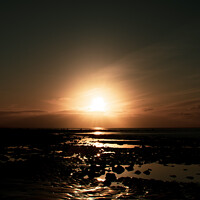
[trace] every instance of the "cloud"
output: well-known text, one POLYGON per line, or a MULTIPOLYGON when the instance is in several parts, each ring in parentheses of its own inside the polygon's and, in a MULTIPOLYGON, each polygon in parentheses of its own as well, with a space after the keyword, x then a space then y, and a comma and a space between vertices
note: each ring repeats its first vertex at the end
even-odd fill
POLYGON ((194 100, 190 99, 192 100, 186 100, 178 102, 176 102, 163 106, 163 109, 166 111, 182 110, 185 110, 183 111, 187 110, 189 113, 189 111, 192 112, 196 109, 198 110, 200 106, 200 99, 192 99, 194 100))
POLYGON ((29 114, 42 114, 46 113, 46 111, 40 110, 0 110, 0 115, 17 115, 26 114, 24 115, 29 114))
POLYGON ((107 127, 111 127, 112 124, 117 125, 115 121, 112 120, 106 116, 97 116, 90 114, 84 114, 70 113, 65 111, 57 113, 49 113, 38 115, 21 115, 19 116, 13 115, 1 117, 0 115, 0 127, 27 128, 77 128, 84 127, 86 128, 100 126, 107 127))
POLYGON ((54 98, 47 100, 42 100, 46 103, 58 105, 63 105, 72 100, 71 98, 67 97, 57 97, 59 98, 54 98))
POLYGON ((27 128, 86 128, 99 126, 104 127, 123 127, 127 128, 136 127, 185 127, 200 126, 199 118, 200 116, 200 112, 195 112, 191 113, 182 111, 183 112, 178 112, 164 113, 156 110, 156 111, 152 108, 147 108, 145 112, 138 114, 128 115, 120 114, 111 116, 103 115, 95 115, 95 113, 79 113, 73 110, 63 110, 56 112, 49 113, 44 111, 40 112, 28 110, 23 112, 7 112, 7 115, 0 115, 0 127, 27 128), (149 111, 153 110, 153 112, 149 111))
POLYGON ((146 112, 155 110, 152 108, 145 108, 144 111, 146 112))

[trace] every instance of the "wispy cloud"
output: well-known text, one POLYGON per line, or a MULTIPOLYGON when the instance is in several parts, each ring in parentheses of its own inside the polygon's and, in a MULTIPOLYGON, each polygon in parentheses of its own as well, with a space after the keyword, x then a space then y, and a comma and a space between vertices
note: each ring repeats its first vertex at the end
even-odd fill
POLYGON ((67 97, 60 97, 58 98, 54 98, 46 100, 44 100, 42 101, 50 104, 59 105, 67 104, 65 103, 71 101, 71 98, 67 97))
POLYGON ((29 114, 42 114, 46 113, 46 111, 40 110, 0 110, 0 115, 17 115, 26 114, 24 115, 29 114))

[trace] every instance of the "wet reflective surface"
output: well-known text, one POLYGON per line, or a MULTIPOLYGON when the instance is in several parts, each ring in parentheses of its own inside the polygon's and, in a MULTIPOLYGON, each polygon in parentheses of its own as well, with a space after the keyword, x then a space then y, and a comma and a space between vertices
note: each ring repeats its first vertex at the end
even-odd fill
MULTIPOLYGON (((76 145, 83 146, 93 146, 97 147, 112 148, 128 148, 143 147, 140 145, 136 145, 128 144, 126 143, 131 143, 136 141, 140 141, 138 140, 129 140, 119 139, 121 140, 117 139, 101 139, 91 138, 86 136, 84 137, 80 137, 80 139, 76 145)), ((93 134, 96 135, 96 134, 97 133, 93 134)))
MULTIPOLYGON (((200 165, 196 164, 197 165, 191 165, 175 164, 163 165, 156 163, 149 163, 151 164, 135 165, 134 164, 134 168, 131 168, 130 165, 121 165, 124 169, 123 173, 117 174, 116 172, 116 176, 117 178, 126 177, 131 177, 147 179, 152 179, 166 181, 174 181, 174 180, 178 182, 193 182, 200 183, 200 165)), ((99 177, 99 178, 104 181, 105 179, 105 175, 103 175, 99 177)), ((109 170, 113 172, 112 168, 108 168, 108 172, 109 170)))
POLYGON ((28 132, 22 133, 18 131, 14 133, 7 132, 5 137, 1 137, 0 156, 0 199, 118 199, 198 199, 200 186, 200 139, 198 135, 192 136, 186 136, 162 134, 152 134, 142 135, 138 134, 128 135, 119 133, 115 134, 96 132, 84 133, 48 132, 32 133, 28 132))

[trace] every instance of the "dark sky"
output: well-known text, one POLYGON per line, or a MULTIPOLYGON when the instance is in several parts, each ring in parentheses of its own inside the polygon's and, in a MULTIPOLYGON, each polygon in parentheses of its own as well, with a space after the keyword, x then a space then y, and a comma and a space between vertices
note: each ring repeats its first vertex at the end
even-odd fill
POLYGON ((93 126, 118 127, 200 127, 200 66, 200 60, 199 56, 200 48, 200 15, 198 1, 171 0, 165 1, 144 1, 140 0, 125 1, 98 0, 88 1, 61 1, 57 0, 53 1, 17 1, 1 0, 0 5, 0 43, 0 127, 89 127, 93 126), (103 97, 107 107, 106 112, 89 112, 87 108, 93 98, 98 96, 103 97))

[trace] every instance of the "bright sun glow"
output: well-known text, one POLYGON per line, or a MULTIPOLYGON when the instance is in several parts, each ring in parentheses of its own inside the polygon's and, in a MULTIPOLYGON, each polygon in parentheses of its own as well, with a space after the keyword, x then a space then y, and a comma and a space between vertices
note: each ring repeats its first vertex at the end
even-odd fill
POLYGON ((90 111, 93 112, 105 112, 106 110, 106 104, 103 98, 101 97, 97 97, 93 98, 93 99, 89 108, 90 111))

